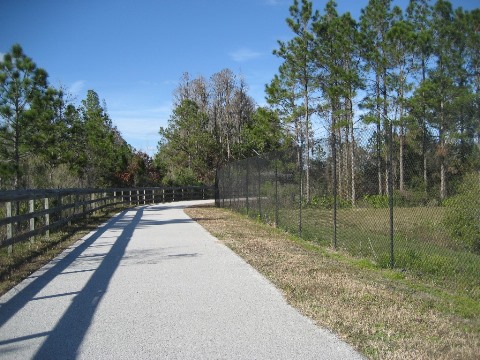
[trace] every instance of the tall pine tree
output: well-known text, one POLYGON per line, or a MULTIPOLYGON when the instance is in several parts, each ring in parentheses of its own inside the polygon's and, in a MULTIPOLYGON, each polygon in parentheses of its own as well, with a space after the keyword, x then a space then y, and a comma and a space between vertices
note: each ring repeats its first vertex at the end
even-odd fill
POLYGON ((22 47, 17 44, 12 47, 10 52, 4 55, 3 61, 0 62, 0 148, 2 172, 11 174, 13 188, 18 189, 26 185, 22 181, 22 162, 26 157, 34 152, 30 140, 36 131, 35 117, 27 115, 32 111, 31 106, 34 99, 42 96, 47 89, 47 74, 45 70, 38 68, 31 58, 24 54, 22 47))

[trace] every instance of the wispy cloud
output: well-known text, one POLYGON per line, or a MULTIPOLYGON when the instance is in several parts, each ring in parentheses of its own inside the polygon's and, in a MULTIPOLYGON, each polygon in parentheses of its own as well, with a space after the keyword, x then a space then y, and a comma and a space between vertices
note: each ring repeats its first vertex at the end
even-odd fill
POLYGON ((281 0, 265 0, 265 2, 267 5, 274 6, 279 5, 281 2, 281 0))
POLYGON ((76 97, 80 95, 85 86, 86 81, 82 80, 78 80, 69 86, 68 91, 73 97, 76 97))
POLYGON ((162 85, 177 85, 179 84, 179 80, 178 79, 176 80, 170 79, 169 81, 168 79, 161 82, 162 85))
POLYGON ((161 83, 155 81, 147 80, 139 80, 138 83, 141 86, 157 87, 161 85, 161 83))
POLYGON ((156 107, 144 109, 112 109, 109 113, 113 123, 121 133, 123 138, 132 146, 138 150, 144 151, 150 155, 154 154, 157 144, 160 139, 159 131, 160 127, 166 127, 168 124, 168 120, 171 114, 172 108, 172 104, 166 104, 156 107))
POLYGON ((113 109, 109 112, 113 115, 121 119, 125 120, 129 120, 137 118, 144 118, 152 120, 155 119, 162 119, 167 118, 171 115, 172 105, 170 104, 166 104, 158 107, 135 109, 137 108, 119 109, 113 109))
POLYGON ((232 59, 237 62, 244 62, 260 57, 262 54, 258 52, 252 50, 248 48, 241 48, 229 53, 229 54, 232 59))

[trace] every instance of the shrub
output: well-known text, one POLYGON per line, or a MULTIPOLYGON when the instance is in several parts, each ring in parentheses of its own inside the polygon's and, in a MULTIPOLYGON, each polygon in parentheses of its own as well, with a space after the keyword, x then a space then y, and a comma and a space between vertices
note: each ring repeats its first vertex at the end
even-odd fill
POLYGON ((459 188, 458 194, 446 200, 444 203, 448 210, 444 222, 452 238, 465 245, 471 251, 480 255, 480 173, 474 173, 466 176, 465 177, 459 188))
POLYGON ((419 190, 407 190, 401 192, 397 190, 394 193, 394 198, 395 206, 408 207, 412 207, 425 206, 431 203, 435 203, 431 201, 436 199, 428 197, 425 191, 419 190))
MULTIPOLYGON (((332 196, 313 196, 311 200, 307 205, 312 207, 315 208, 332 209, 334 204, 334 197, 332 196)), ((339 195, 337 198, 337 208, 351 208, 352 206, 350 201, 342 198, 339 195)))
POLYGON ((363 200, 371 207, 376 208, 388 208, 389 206, 389 199, 388 195, 365 195, 363 200))
MULTIPOLYGON (((397 190, 393 193, 393 201, 394 207, 407 207, 430 206, 434 206, 438 205, 435 198, 430 198, 425 192, 421 191, 405 191, 401 192, 397 190)), ((389 208, 389 195, 365 195, 363 198, 363 203, 370 207, 377 208, 389 208)))

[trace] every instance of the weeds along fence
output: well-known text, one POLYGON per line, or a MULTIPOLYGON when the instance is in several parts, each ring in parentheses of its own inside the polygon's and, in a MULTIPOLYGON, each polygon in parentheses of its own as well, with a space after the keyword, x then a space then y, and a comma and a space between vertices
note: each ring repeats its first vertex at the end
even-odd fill
POLYGON ((42 190, 16 190, 0 192, 0 249, 7 247, 9 253, 12 252, 14 244, 26 241, 34 242, 36 236, 44 235, 48 238, 51 231, 59 229, 76 220, 102 210, 109 210, 122 206, 132 206, 188 200, 205 199, 214 199, 214 187, 206 186, 191 186, 189 187, 144 188, 116 189, 64 189, 42 190))
POLYGON ((375 159, 369 161, 366 150, 357 149, 353 162, 344 156, 344 164, 338 156, 332 159, 332 151, 321 151, 310 158, 308 168, 305 152, 296 147, 287 151, 271 153, 230 163, 219 170, 217 174, 218 192, 216 198, 217 206, 230 208, 309 240, 347 252, 362 261, 365 266, 391 267, 408 271, 412 274, 437 281, 443 281, 456 288, 475 292, 480 299, 480 177, 478 172, 462 177, 471 179, 472 184, 462 186, 457 180, 457 188, 450 191, 457 194, 441 202, 435 189, 409 190, 393 190, 393 185, 398 186, 398 175, 393 168, 378 172, 375 166, 375 159), (459 223, 471 228, 470 234, 463 234, 454 226, 459 223), (473 187, 475 195, 462 193, 465 187, 469 192, 473 187), (391 179, 391 192, 388 188, 388 175, 391 179), (469 204, 462 200, 462 196, 467 197, 469 204), (460 214, 460 220, 454 217, 460 214))

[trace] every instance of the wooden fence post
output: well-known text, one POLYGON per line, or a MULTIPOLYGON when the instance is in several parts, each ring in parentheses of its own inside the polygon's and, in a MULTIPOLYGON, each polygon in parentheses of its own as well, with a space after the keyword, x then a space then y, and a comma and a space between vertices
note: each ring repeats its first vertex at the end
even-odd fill
MULTIPOLYGON (((92 193, 92 198, 93 196, 92 200, 95 200, 92 203, 92 210, 96 208, 97 206, 97 193, 92 193)), ((96 215, 97 214, 97 210, 94 210, 92 213, 92 215, 96 215)))
POLYGON ((73 214, 71 215, 75 216, 77 214, 78 200, 78 194, 75 194, 74 197, 74 201, 73 214))
MULTIPOLYGON (((6 203, 6 217, 8 218, 12 216, 12 204, 10 201, 6 203)), ((14 224, 10 223, 8 224, 7 225, 7 239, 11 239, 13 236, 13 225, 14 224)), ((13 249, 13 245, 9 245, 7 251, 9 256, 10 254, 11 256, 13 249)))
POLYGON ((86 214, 85 213, 87 209, 85 204, 86 198, 85 194, 81 194, 81 199, 83 204, 82 205, 82 218, 86 218, 86 214))
MULTIPOLYGON (((34 208, 34 199, 30 199, 29 202, 29 209, 30 213, 33 213, 35 209, 34 208)), ((32 217, 29 222, 30 224, 30 231, 34 231, 35 229, 35 219, 36 218, 32 217)), ((33 235, 30 239, 30 242, 33 244, 35 240, 35 238, 33 235)))
MULTIPOLYGON (((57 212, 57 216, 55 220, 56 221, 63 219, 65 211, 61 210, 57 212)), ((62 196, 59 194, 55 197, 57 198, 57 202, 56 207, 60 207, 61 209, 63 198, 62 200, 62 196)))
MULTIPOLYGON (((75 208, 74 210, 74 206, 73 208, 69 208, 67 211, 67 216, 69 217, 68 226, 71 226, 72 223, 71 218, 73 215, 75 208)), ((70 206, 73 202, 74 205, 73 199, 73 195, 71 194, 69 195, 68 196, 68 203, 70 206)))
MULTIPOLYGON (((45 215, 45 226, 49 226, 50 224, 50 214, 47 212, 45 215)), ((47 196, 44 200, 44 206, 45 210, 48 210, 49 208, 49 200, 47 196)), ((49 235, 50 231, 47 229, 45 233, 47 240, 49 240, 49 235)))

